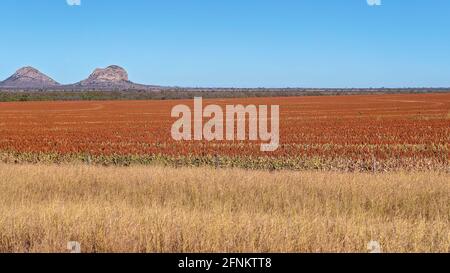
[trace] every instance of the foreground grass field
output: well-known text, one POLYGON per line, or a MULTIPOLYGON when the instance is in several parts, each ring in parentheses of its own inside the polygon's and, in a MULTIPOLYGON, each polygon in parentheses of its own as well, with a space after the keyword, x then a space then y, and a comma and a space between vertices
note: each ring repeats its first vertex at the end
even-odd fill
POLYGON ((396 172, 385 174, 324 172, 288 172, 249 171, 234 169, 148 167, 105 167, 81 165, 16 165, 2 164, 0 168, 0 252, 66 252, 67 241, 80 241, 83 252, 367 252, 367 243, 372 240, 379 241, 384 252, 450 252, 450 174, 435 172, 402 173, 396 172))

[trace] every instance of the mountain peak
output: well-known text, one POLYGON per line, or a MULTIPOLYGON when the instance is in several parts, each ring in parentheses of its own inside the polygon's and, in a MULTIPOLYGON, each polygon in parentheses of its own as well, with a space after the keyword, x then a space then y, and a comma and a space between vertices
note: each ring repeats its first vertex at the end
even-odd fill
POLYGON ((131 89, 146 89, 150 87, 134 83, 129 80, 127 71, 123 68, 117 65, 111 65, 105 68, 98 68, 93 71, 88 78, 84 80, 69 86, 75 88, 89 89, 96 90, 108 90, 131 89))
POLYGON ((17 70, 13 75, 4 81, 0 83, 0 87, 21 88, 43 88, 56 86, 60 85, 56 81, 46 75, 42 73, 38 70, 30 66, 26 66, 17 70))
POLYGON ((84 81, 82 82, 90 84, 108 83, 127 82, 129 81, 128 76, 128 74, 125 69, 119 66, 115 65, 111 65, 106 68, 99 68, 95 69, 93 73, 84 81))
POLYGON ((21 68, 16 71, 16 74, 21 74, 36 73, 40 73, 38 72, 40 71, 35 68, 30 66, 26 66, 21 68))

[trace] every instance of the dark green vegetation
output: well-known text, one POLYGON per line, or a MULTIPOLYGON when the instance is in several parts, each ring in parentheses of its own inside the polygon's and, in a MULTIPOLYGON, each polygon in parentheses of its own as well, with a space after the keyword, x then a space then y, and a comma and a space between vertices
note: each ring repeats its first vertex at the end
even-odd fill
POLYGON ((295 88, 273 89, 260 88, 256 89, 228 88, 209 89, 207 88, 156 88, 153 90, 141 91, 137 90, 115 91, 62 91, 40 90, 0 90, 0 102, 28 101, 64 101, 87 100, 159 100, 182 99, 191 99, 195 97, 212 98, 235 98, 258 97, 278 97, 301 96, 353 95, 370 94, 409 94, 432 93, 439 93, 450 92, 450 88, 420 88, 390 89, 386 88, 374 89, 301 89, 295 88))

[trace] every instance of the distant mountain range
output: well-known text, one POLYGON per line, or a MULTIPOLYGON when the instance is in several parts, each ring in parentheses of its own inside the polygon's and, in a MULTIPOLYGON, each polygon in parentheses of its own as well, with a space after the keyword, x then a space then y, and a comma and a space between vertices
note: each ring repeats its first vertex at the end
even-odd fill
MULTIPOLYGON (((276 95, 283 95, 279 92, 285 92, 285 95, 291 95, 298 91, 300 95, 308 92, 311 95, 334 94, 342 94, 346 93, 354 94, 359 93, 364 94, 368 92, 391 93, 417 93, 440 92, 450 92, 450 88, 445 87, 437 88, 421 87, 399 88, 245 88, 231 87, 227 88, 209 87, 187 87, 147 85, 135 83, 129 80, 127 71, 121 67, 116 65, 112 65, 105 68, 97 68, 87 78, 76 83, 63 85, 36 69, 29 66, 21 68, 4 81, 0 81, 0 91, 10 91, 14 92, 23 91, 102 91, 132 91, 139 93, 142 91, 151 91, 150 93, 154 93, 153 91, 171 91, 169 90, 196 92, 242 92, 277 92, 276 95)), ((203 93, 198 95, 205 95, 203 93)))
POLYGON ((86 79, 73 84, 62 85, 33 67, 24 67, 18 70, 10 77, 0 83, 0 89, 23 90, 35 89, 56 90, 131 90, 147 90, 156 88, 159 86, 150 85, 146 85, 134 83, 129 80, 127 71, 122 67, 115 65, 111 65, 104 69, 98 68, 86 79))

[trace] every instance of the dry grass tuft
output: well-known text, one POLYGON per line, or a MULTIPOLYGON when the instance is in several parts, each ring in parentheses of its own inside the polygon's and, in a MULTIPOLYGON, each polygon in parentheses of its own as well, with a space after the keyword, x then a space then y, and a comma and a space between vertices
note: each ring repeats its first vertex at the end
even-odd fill
POLYGON ((65 252, 67 241, 80 241, 84 252, 366 252, 366 245, 371 240, 378 240, 386 252, 450 252, 450 174, 438 172, 371 174, 324 172, 274 172, 227 169, 194 168, 134 167, 129 168, 76 165, 55 166, 37 165, 0 165, 0 252, 65 252))

